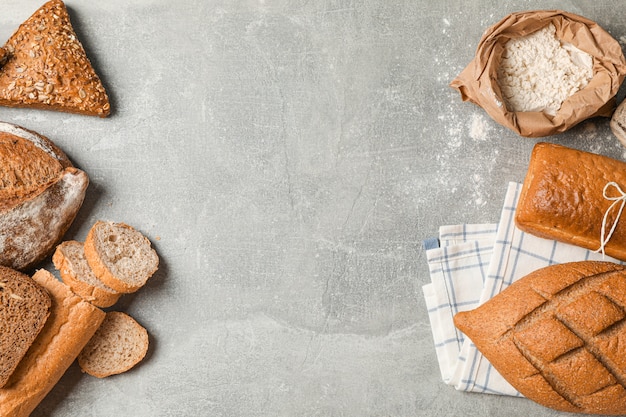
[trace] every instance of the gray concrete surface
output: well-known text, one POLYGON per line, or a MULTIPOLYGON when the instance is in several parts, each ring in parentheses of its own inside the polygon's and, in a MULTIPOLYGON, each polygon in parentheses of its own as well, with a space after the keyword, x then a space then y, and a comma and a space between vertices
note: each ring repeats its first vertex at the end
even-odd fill
MULTIPOLYGON (((429 279, 420 241, 437 233, 438 225, 497 221, 506 183, 523 179, 534 139, 524 139, 495 124, 479 107, 463 102, 448 84, 471 59, 483 30, 511 11, 558 7, 594 19, 621 41, 626 39, 626 16, 612 1, 501 1, 349 0, 190 0, 66 1, 80 38, 112 97, 113 116, 101 119, 31 110, 0 108, 0 118, 48 135, 92 178, 86 201, 67 238, 83 239, 94 220, 101 219, 129 222, 150 237, 162 260, 161 269, 140 292, 123 298, 115 308, 129 312, 151 332, 151 349, 144 363, 128 373, 102 380, 83 375, 75 364, 32 415, 39 417, 82 416, 552 416, 561 415, 525 400, 456 392, 440 380, 421 288, 429 279)), ((549 140, 623 159, 625 151, 611 134, 607 119, 594 119, 549 140)), ((5 0, 0 18, 0 39, 4 39, 44 1, 5 0)))

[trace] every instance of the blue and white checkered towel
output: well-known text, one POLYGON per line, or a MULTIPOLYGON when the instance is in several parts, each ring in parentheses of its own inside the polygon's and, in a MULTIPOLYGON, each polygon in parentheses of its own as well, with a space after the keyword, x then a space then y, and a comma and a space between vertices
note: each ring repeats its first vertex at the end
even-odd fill
MULTIPOLYGON (((564 262, 586 260, 603 260, 602 255, 579 247, 536 237, 521 231, 514 225, 514 215, 521 187, 519 183, 509 183, 500 220, 497 224, 442 226, 438 238, 427 240, 424 244, 432 282, 423 287, 442 379, 459 390, 516 396, 521 396, 490 364, 467 338, 454 327, 452 319, 457 312, 473 309, 498 293, 516 280, 539 268, 564 262)), ((617 261, 606 256, 604 260, 617 261)))

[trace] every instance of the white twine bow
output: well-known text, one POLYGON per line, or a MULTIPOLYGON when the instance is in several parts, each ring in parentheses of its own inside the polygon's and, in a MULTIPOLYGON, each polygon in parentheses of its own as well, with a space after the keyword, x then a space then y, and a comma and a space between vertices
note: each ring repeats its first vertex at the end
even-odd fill
POLYGON ((600 247, 595 251, 596 253, 601 252, 604 258, 605 254, 605 247, 611 238, 616 228, 622 213, 626 204, 626 194, 616 182, 608 182, 603 189, 603 195, 605 199, 613 202, 606 211, 602 223, 600 241, 600 247), (617 215, 609 232, 605 237, 606 225, 609 214, 617 204, 620 204, 619 210, 617 215), (610 186, 613 186, 617 191, 621 195, 616 197, 607 195, 607 191, 610 186))

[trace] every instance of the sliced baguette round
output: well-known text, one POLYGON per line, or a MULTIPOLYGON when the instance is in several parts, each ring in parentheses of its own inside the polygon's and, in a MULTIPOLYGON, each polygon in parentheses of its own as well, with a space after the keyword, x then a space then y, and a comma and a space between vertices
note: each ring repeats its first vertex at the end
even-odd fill
POLYGON ((104 308, 112 306, 120 298, 121 294, 107 286, 94 275, 86 260, 84 252, 84 243, 72 240, 63 242, 57 246, 52 258, 53 263, 59 272, 63 282, 71 288, 74 292, 85 300, 98 307, 104 308))
POLYGON ((102 324, 77 358, 79 365, 83 371, 93 376, 101 378, 126 372, 142 360, 147 353, 149 342, 148 331, 131 317, 123 312, 112 311, 107 313, 102 324))
POLYGON ((127 224, 101 221, 97 221, 89 231, 84 244, 85 257, 96 277, 106 285, 116 291, 123 293, 129 293, 134 292, 141 288, 154 273, 158 269, 159 259, 149 240, 138 231, 127 224))

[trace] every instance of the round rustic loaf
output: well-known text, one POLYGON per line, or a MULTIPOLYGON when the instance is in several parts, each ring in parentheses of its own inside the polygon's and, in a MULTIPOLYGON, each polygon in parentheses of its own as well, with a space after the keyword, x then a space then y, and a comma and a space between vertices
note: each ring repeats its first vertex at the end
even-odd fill
POLYGON ((49 139, 37 133, 12 124, 0 122, 0 264, 18 270, 28 270, 35 266, 51 253, 73 221, 83 202, 89 181, 87 174, 73 166, 66 155, 49 139))

